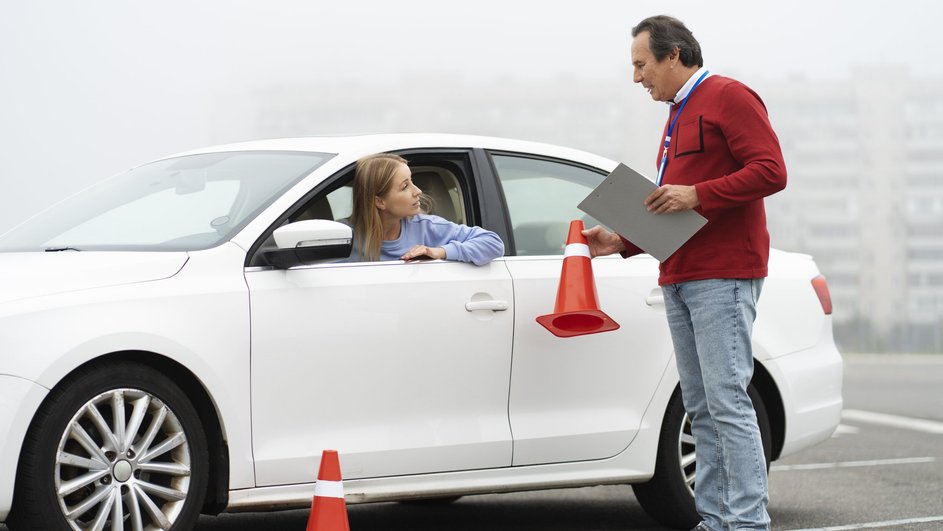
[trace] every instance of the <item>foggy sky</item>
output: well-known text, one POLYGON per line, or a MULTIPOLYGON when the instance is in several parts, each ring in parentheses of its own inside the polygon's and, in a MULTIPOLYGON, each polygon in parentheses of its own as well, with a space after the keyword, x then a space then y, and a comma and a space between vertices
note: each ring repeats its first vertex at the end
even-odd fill
MULTIPOLYGON (((936 26, 943 17, 943 4, 926 0, 887 2, 834 1, 776 3, 756 1, 709 2, 686 0, 669 3, 650 1, 503 1, 451 2, 415 0, 322 2, 307 0, 217 0, 142 2, 106 0, 90 2, 4 2, 0 17, 0 233, 53 201, 115 173, 157 157, 209 144, 254 139, 251 110, 225 102, 240 102, 261 89, 345 82, 382 88, 419 75, 425 83, 410 89, 433 94, 461 89, 469 83, 504 78, 558 80, 562 77, 624 81, 626 90, 643 102, 649 96, 632 84, 629 56, 630 28, 647 15, 666 13, 682 19, 700 40, 708 67, 746 82, 801 77, 809 80, 846 78, 853 68, 863 68, 879 77, 895 71, 888 66, 905 65, 911 78, 943 78, 943 61, 935 60, 943 43, 936 26)), ((326 134, 351 131, 325 130, 305 134, 326 134)))

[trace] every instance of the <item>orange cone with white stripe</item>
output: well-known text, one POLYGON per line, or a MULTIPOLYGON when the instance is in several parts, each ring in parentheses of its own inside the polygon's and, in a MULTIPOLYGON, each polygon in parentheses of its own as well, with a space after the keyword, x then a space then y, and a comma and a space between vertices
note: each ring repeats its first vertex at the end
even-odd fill
POLYGON ((584 225, 582 220, 572 220, 570 225, 555 306, 554 313, 537 317, 536 321, 558 337, 570 337, 604 332, 618 329, 620 325, 599 309, 598 299, 592 269, 590 252, 587 239, 582 233, 584 225))
POLYGON ((337 450, 323 450, 311 509, 307 525, 306 531, 349 531, 349 526, 345 502, 338 455, 337 450))

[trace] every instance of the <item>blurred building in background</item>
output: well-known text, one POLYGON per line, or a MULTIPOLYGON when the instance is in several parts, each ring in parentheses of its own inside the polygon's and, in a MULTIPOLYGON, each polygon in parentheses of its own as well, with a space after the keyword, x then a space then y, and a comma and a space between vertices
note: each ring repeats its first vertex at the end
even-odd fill
POLYGON ((786 192, 768 200, 770 229, 776 246, 812 254, 828 279, 835 308, 836 335, 842 344, 854 350, 939 351, 943 343, 943 102, 943 81, 913 80, 904 69, 882 68, 878 77, 874 69, 858 71, 850 80, 828 82, 795 80, 761 88, 780 137, 791 180, 786 192))
MULTIPOLYGON (((765 100, 782 145, 790 177, 787 190, 767 200, 768 220, 774 247, 812 254, 828 280, 833 300, 836 339, 844 349, 858 351, 943 351, 943 81, 912 80, 904 69, 882 68, 879 77, 869 68, 841 81, 803 80, 749 82, 765 100)), ((513 78, 469 82, 439 74, 434 77, 411 76, 383 87, 352 84, 276 87, 254 93, 249 104, 257 114, 245 136, 263 138, 317 134, 401 131, 452 132, 514 137, 569 146, 593 152, 627 163, 643 172, 654 169, 658 138, 668 109, 641 96, 629 80, 593 81, 565 78, 532 82, 513 78)))

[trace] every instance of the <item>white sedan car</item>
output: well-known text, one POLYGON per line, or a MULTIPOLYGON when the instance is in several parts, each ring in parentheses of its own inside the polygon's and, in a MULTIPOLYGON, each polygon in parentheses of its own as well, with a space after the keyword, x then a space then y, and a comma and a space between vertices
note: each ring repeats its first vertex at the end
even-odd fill
MULTIPOLYGON (((347 502, 443 498, 480 493, 631 483, 643 507, 666 526, 689 527, 697 521, 691 492, 695 463, 653 257, 598 257, 592 263, 602 310, 622 325, 618 331, 560 339, 534 321, 554 308, 568 221, 585 217, 575 206, 617 165, 613 160, 566 148, 506 139, 445 135, 408 134, 269 140, 197 150, 140 166, 72 197, 0 236, 0 519, 14 531, 191 529, 199 513, 302 507, 310 504, 321 451, 339 449, 347 502), (483 267, 448 261, 345 263, 351 232, 337 221, 350 215, 352 170, 359 156, 392 151, 408 159, 416 184, 435 200, 434 213, 457 222, 493 229, 506 243, 506 255, 483 267)), ((769 461, 828 439, 840 420, 842 361, 834 343, 827 288, 811 256, 773 251, 755 330, 755 375, 751 388, 769 461)))

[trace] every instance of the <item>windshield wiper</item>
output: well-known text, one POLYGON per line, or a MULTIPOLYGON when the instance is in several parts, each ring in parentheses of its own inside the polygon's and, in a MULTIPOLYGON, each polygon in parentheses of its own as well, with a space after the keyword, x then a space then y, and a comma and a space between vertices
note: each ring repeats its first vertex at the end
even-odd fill
POLYGON ((69 246, 62 246, 60 247, 53 247, 47 248, 46 247, 45 252, 51 252, 72 251, 81 251, 81 249, 69 246))

